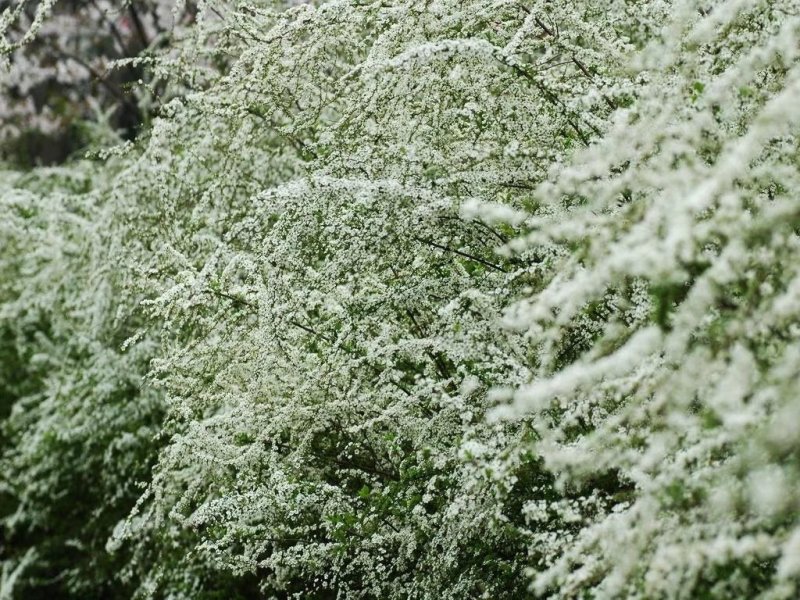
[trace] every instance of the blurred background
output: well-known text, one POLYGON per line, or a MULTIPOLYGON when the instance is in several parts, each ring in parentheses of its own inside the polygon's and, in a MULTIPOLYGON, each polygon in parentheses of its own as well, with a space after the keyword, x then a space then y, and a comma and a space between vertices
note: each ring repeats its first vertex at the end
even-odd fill
POLYGON ((197 8, 194 3, 169 0, 61 0, 48 7, 45 0, 0 0, 0 13, 5 18, 16 13, 5 33, 5 46, 13 48, 0 65, 0 162, 16 169, 63 163, 70 156, 92 145, 98 138, 112 134, 123 139, 133 139, 154 108, 153 97, 158 95, 158 83, 149 78, 150 86, 137 85, 146 76, 149 55, 167 46, 177 24, 189 24, 196 16, 197 8), (19 44, 32 28, 38 28, 37 17, 47 12, 37 33, 28 43, 19 44))

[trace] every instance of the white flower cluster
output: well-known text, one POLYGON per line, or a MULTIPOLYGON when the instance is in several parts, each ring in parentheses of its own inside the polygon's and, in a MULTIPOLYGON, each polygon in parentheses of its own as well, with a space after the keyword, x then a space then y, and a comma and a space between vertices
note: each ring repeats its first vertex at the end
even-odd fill
POLYGON ((0 596, 55 588, 68 597, 271 598, 795 598, 800 591, 800 210, 800 17, 795 0, 428 0, 376 1, 332 0, 325 3, 197 2, 193 29, 148 59, 154 80, 170 82, 171 96, 136 142, 105 152, 103 160, 0 176, 0 408, 0 510, 2 529, 0 596))

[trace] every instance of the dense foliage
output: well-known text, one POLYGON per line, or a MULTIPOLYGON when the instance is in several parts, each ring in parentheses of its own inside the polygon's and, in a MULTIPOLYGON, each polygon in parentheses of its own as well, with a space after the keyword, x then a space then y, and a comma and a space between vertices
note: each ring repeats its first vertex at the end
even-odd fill
MULTIPOLYGON (((136 131, 107 118, 92 121, 91 153, 59 166, 0 174, 0 598, 739 598, 795 598, 800 591, 800 208, 800 12, 794 0, 426 0, 382 1, 336 0, 315 5, 229 1, 209 3, 121 2, 123 8, 155 15, 140 46, 106 56, 87 40, 91 60, 116 60, 111 70, 136 69, 136 131)), ((12 75, 22 56, 47 57, 47 44, 32 47, 58 2, 19 2, 0 15, 0 50, 12 75)), ((96 102, 125 111, 102 93, 96 102)))

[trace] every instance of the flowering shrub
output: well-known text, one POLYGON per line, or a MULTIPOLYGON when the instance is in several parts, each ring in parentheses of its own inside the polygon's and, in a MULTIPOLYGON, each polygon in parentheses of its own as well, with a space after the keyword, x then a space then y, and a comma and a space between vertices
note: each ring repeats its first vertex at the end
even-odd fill
POLYGON ((631 61, 645 81, 634 104, 616 114, 602 139, 553 173, 537 192, 555 210, 530 217, 526 236, 513 242, 523 248, 559 241, 575 249, 545 288, 509 308, 506 321, 539 342, 540 368, 530 383, 515 389, 511 406, 498 409, 494 415, 531 414, 538 438, 536 448, 560 489, 576 496, 550 505, 537 500, 527 503, 536 550, 544 555, 534 574, 534 591, 576 596, 588 587, 601 597, 789 597, 797 595, 797 482, 797 291, 796 272, 798 215, 794 192, 797 183, 798 81, 798 15, 789 4, 775 3, 722 3, 702 13, 680 5, 664 30, 631 61), (626 293, 643 295, 649 318, 633 319, 625 313, 626 293), (564 343, 573 343, 576 327, 582 330, 582 354, 564 363, 564 343), (562 520, 558 538, 535 531, 542 520, 550 526, 562 520), (598 482, 614 481, 613 490, 598 490, 598 482), (563 212, 563 198, 580 199, 563 212))
POLYGON ((175 88, 137 139, 62 168, 3 174, 0 282, 2 462, 3 564, 0 596, 55 591, 79 597, 605 598, 795 598, 800 574, 798 388, 798 164, 800 16, 790 0, 644 1, 639 0, 368 2, 333 0, 319 6, 199 2, 191 30, 147 59, 154 75, 175 88))

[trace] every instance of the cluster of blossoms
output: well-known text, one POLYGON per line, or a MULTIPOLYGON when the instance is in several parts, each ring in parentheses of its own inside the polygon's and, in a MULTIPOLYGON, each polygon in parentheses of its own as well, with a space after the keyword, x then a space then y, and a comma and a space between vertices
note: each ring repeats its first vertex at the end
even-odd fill
POLYGON ((140 96, 166 85, 153 120, 134 142, 109 149, 96 161, 0 176, 0 394, 0 519, 0 597, 51 590, 76 597, 607 598, 794 598, 800 591, 800 273, 800 137, 800 14, 793 0, 417 0, 281 5, 266 1, 194 6, 191 31, 142 62, 152 70, 140 96))

